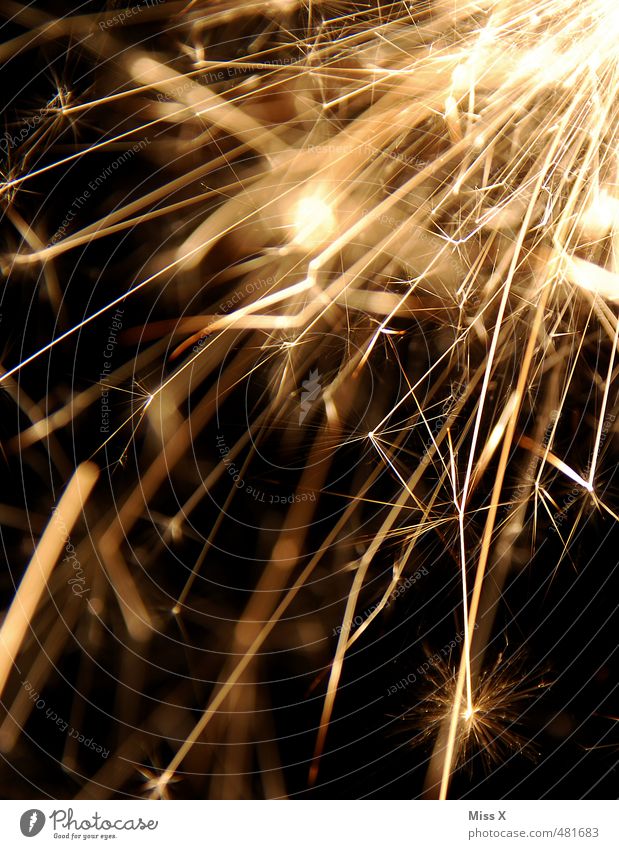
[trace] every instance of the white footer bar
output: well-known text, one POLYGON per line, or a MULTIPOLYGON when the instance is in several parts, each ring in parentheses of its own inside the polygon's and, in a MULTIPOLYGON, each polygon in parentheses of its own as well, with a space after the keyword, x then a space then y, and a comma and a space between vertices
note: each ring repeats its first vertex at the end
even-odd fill
POLYGON ((87 801, 0 801, 0 846, 5 847, 62 847, 70 844, 161 849, 183 849, 192 845, 220 849, 377 849, 419 849, 475 847, 554 847, 586 847, 590 849, 619 849, 619 801, 511 801, 507 802, 425 801, 87 801))

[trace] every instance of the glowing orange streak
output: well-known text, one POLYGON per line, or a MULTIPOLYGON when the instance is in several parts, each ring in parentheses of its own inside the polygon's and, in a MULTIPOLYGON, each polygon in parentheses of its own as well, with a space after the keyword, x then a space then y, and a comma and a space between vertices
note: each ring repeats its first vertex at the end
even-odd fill
POLYGON ((19 586, 0 630, 0 696, 3 691, 19 650, 51 575, 53 569, 60 556, 70 532, 78 518, 99 474, 98 469, 93 463, 88 462, 79 466, 72 477, 37 546, 19 586))
MULTIPOLYGON (((548 289, 546 286, 542 292, 529 338, 523 364, 515 394, 517 399, 506 433, 493 489, 490 507, 484 530, 480 554, 469 612, 469 632, 475 627, 481 591, 490 550, 490 544, 495 522, 502 485, 515 430, 520 404, 526 388, 526 383, 548 295, 548 289)), ((444 762, 440 790, 440 798, 446 800, 454 754, 457 727, 460 717, 460 709, 466 664, 461 661, 456 687, 456 692, 450 722, 449 733, 444 762)), ((470 655, 470 644, 468 648, 470 655)))

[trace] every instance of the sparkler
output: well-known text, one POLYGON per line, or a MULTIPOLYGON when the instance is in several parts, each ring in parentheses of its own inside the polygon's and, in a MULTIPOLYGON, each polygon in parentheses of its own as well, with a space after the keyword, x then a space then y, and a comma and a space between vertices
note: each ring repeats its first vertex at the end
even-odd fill
MULTIPOLYGON (((443 566, 445 587, 455 578, 460 589, 444 601, 462 639, 459 654, 442 660, 417 692, 426 726, 422 741, 433 740, 424 792, 446 799, 457 767, 480 748, 493 758, 526 744, 502 730, 517 721, 524 691, 535 701, 534 687, 507 674, 511 663, 494 651, 504 590, 517 569, 516 544, 536 548, 552 532, 566 557, 584 509, 596 509, 615 519, 616 507, 604 481, 615 427, 619 208, 617 132, 619 13, 602 0, 432 3, 235 2, 144 5, 136 14, 53 16, 10 2, 4 11, 23 31, 0 47, 4 61, 44 45, 79 43, 97 82, 87 85, 68 70, 36 120, 7 137, 1 194, 9 245, 2 259, 10 286, 30 274, 55 319, 45 338, 7 345, 0 384, 22 416, 6 450, 28 466, 45 449, 56 478, 65 479, 71 466, 63 443, 96 416, 102 384, 114 409, 114 425, 74 454, 110 472, 93 494, 98 508, 78 548, 93 587, 80 637, 83 681, 117 638, 123 654, 115 709, 122 732, 114 758, 81 782, 84 796, 131 792, 139 772, 155 797, 195 791, 201 776, 214 796, 254 794, 248 775, 257 758, 264 796, 287 793, 269 705, 269 653, 284 650, 309 662, 321 700, 307 784, 317 784, 348 658, 385 618, 390 598, 435 534, 455 570, 443 566), (100 328, 121 304, 126 315, 98 377, 85 386, 80 354, 71 386, 55 377, 38 404, 27 397, 33 374, 81 350, 100 359, 100 328), (75 169, 102 177, 70 219, 52 191, 53 182, 78 185, 75 169), (139 729, 147 692, 129 683, 155 663, 157 687, 178 676, 139 729), (584 367, 593 370, 575 448, 569 418, 584 367), (229 551, 260 566, 251 577, 228 576, 229 551), (83 309, 71 302, 75 275, 93 290, 83 309), (357 629, 352 624, 378 581, 379 599, 357 629), (56 198, 43 215, 31 198, 47 190, 56 198), (211 748, 230 744, 232 753, 220 771, 211 748), (329 623, 342 596, 337 642, 329 641, 329 623), (299 414, 304 381, 312 377, 312 402, 299 414), (85 258, 96 267, 95 284, 83 281, 85 258), (561 501, 564 486, 576 488, 573 502, 561 501), (242 525, 248 548, 233 547, 242 525), (102 172, 96 157, 112 158, 102 172)), ((61 658, 70 634, 30 608, 27 623, 49 657, 61 658)), ((10 752, 28 716, 28 701, 14 685, 0 737, 10 752)), ((55 605, 67 604, 55 546, 33 600, 47 584, 55 605)), ((39 687, 52 677, 53 666, 26 650, 23 661, 39 687)), ((10 661, 23 641, 21 625, 11 636, 10 661)), ((68 622, 84 620, 71 598, 68 622)))

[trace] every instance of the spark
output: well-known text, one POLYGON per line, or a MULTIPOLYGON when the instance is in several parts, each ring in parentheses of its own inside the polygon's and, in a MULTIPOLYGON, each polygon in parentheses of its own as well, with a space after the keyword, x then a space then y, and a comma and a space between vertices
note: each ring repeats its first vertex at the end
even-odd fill
POLYGON ((296 203, 293 214, 293 242, 306 248, 314 248, 326 242, 334 232, 335 226, 335 217, 332 206, 321 192, 312 192, 300 198, 296 203))
MULTIPOLYGON (((527 747, 517 733, 524 701, 535 692, 527 671, 500 656, 493 666, 487 654, 499 631, 494 612, 507 602, 516 540, 534 550, 546 528, 554 527, 566 556, 579 519, 569 518, 552 486, 565 480, 614 521, 618 513, 602 491, 615 393, 619 290, 617 114, 619 11, 603 0, 441 4, 428 17, 412 4, 253 2, 247 4, 179 4, 174 46, 162 31, 156 54, 136 39, 109 56, 110 78, 98 71, 95 99, 64 82, 46 108, 54 117, 33 134, 28 153, 50 150, 32 166, 7 155, 2 193, 16 249, 2 257, 6 274, 42 272, 55 304, 72 305, 60 268, 97 239, 140 237, 155 249, 146 268, 128 253, 120 270, 124 295, 115 287, 103 307, 58 318, 58 336, 37 338, 37 349, 0 374, 0 382, 27 424, 6 446, 12 452, 44 440, 56 470, 65 471, 64 436, 87 419, 101 387, 75 393, 59 376, 45 404, 26 397, 21 372, 57 346, 59 359, 109 309, 127 300, 135 310, 157 304, 156 322, 138 318, 130 339, 147 347, 108 377, 115 403, 128 391, 136 402, 115 432, 97 443, 100 452, 126 427, 125 460, 145 436, 112 499, 100 496, 101 514, 89 533, 123 617, 130 669, 136 641, 146 659, 155 627, 171 618, 187 643, 182 617, 203 615, 240 499, 251 498, 256 478, 277 479, 292 453, 304 457, 278 526, 256 502, 242 514, 256 519, 257 550, 268 552, 244 603, 217 587, 225 611, 212 632, 231 652, 213 661, 214 689, 189 696, 202 710, 178 741, 160 715, 154 724, 175 748, 165 769, 141 769, 147 793, 165 799, 185 759, 207 730, 229 743, 224 770, 209 771, 213 795, 224 795, 233 774, 240 787, 256 756, 247 740, 273 738, 248 670, 267 664, 265 642, 276 638, 320 654, 326 684, 309 781, 317 781, 348 651, 361 634, 376 626, 396 585, 419 558, 419 541, 434 534, 442 552, 435 565, 459 586, 451 617, 463 624, 453 662, 435 664, 419 712, 407 712, 435 747, 428 770, 431 792, 446 798, 452 777, 473 751, 495 760, 527 747), (97 195, 98 217, 52 245, 45 222, 12 206, 50 177, 138 139, 147 139, 148 192, 124 172, 134 194, 126 203, 110 184, 109 209, 97 195), (352 575, 335 651, 322 636, 325 622, 311 611, 316 642, 299 640, 303 594, 317 575, 332 574, 333 562, 352 575), (158 553, 192 539, 203 541, 180 590, 153 603, 158 553), (294 407, 300 396, 298 377, 319 368, 323 402, 302 434, 294 407), (68 120, 76 135, 83 125, 121 128, 66 152, 54 138, 68 120), (385 575, 377 606, 354 633, 351 625, 376 574, 385 575), (222 458, 208 449, 212 427, 244 430, 222 458), (572 404, 586 362, 598 402, 572 404), (251 21, 246 55, 225 56, 224 44, 251 21), (327 525, 322 502, 338 498, 343 507, 327 525), (225 719, 236 711, 262 727, 243 729, 225 719), (579 413, 578 433, 564 437, 571 406, 579 413), (182 494, 171 508, 157 502, 178 483, 182 494), (355 474, 348 485, 330 479, 342 467, 355 474), (305 16, 302 36, 291 31, 290 16, 305 16), (578 444, 586 445, 588 469, 579 473, 578 444), (595 343, 602 353, 592 370, 587 355, 595 343), (310 554, 306 528, 321 536, 310 554), (143 545, 147 521, 155 546, 143 545)), ((35 552, 46 572, 26 601, 21 584, 0 635, 11 625, 0 680, 0 691, 23 652, 24 635, 51 579, 61 539, 47 528, 35 552)), ((98 63, 117 34, 97 32, 97 18, 85 14, 72 23, 37 17, 34 43, 73 37, 98 63)), ((102 580, 91 605, 92 619, 111 613, 102 580)), ((31 49, 19 38, 4 51, 31 49)), ((32 585, 32 560, 22 583, 32 585)))
MULTIPOLYGON (((507 659, 501 653, 495 661, 481 676, 475 687, 472 704, 460 710, 457 732, 458 743, 457 748, 459 764, 469 763, 475 754, 480 755, 488 768, 516 752, 527 757, 534 757, 534 751, 525 739, 522 713, 543 691, 546 685, 539 671, 524 684, 521 674, 523 658, 517 655, 507 659)), ((415 706, 403 714, 406 724, 419 731, 421 739, 432 739, 451 712, 457 686, 455 671, 442 659, 428 672, 421 698, 415 706)))

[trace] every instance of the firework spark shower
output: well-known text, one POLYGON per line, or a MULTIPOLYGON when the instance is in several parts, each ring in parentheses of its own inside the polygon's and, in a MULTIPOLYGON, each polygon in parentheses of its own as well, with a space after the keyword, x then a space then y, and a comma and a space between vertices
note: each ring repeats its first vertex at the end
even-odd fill
POLYGON ((75 4, 0 0, 3 125, 0 129, 1 273, 0 426, 1 458, 0 795, 6 799, 617 799, 619 739, 617 632, 619 501, 616 473, 619 359, 619 13, 610 1, 306 0, 186 0, 75 4))

